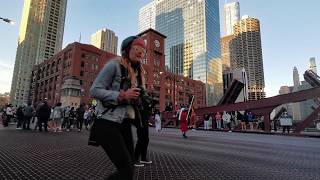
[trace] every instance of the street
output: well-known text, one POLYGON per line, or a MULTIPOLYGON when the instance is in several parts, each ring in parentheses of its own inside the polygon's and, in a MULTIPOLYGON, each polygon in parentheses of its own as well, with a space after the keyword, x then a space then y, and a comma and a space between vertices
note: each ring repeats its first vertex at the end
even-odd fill
MULTIPOLYGON (((150 128, 150 141, 149 154, 153 164, 144 167, 136 168, 135 177, 140 180, 157 179, 224 179, 313 179, 319 179, 320 175, 319 169, 320 165, 320 138, 297 137, 244 133, 205 131, 189 131, 185 140, 178 129, 168 128, 157 134, 154 128, 150 128)), ((88 132, 41 133, 33 131, 16 130, 12 127, 7 129, 0 127, 0 179, 103 179, 116 170, 101 148, 92 147, 87 145, 88 132)))

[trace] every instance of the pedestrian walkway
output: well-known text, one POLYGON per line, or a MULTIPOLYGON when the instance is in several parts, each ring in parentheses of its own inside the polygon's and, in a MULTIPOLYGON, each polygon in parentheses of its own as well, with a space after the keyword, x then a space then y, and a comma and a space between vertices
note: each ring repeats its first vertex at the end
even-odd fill
MULTIPOLYGON (((160 133, 156 133, 154 128, 150 128, 150 146, 149 157, 154 163, 135 169, 135 179, 143 180, 156 179, 162 180, 166 179, 170 180, 185 179, 267 179, 318 179, 320 175, 319 169, 320 163, 320 142, 318 138, 293 137, 285 136, 272 136, 263 134, 231 133, 212 131, 188 131, 188 138, 184 139, 178 129, 164 129, 160 133)), ((0 179, 87 179, 103 179, 116 170, 101 148, 92 147, 87 145, 87 132, 40 133, 35 131, 26 131, 0 127, 0 179)))

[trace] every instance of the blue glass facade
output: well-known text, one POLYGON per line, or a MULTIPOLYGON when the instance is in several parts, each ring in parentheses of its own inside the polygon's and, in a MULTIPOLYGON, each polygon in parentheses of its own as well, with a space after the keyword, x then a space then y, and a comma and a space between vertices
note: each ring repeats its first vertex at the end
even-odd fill
POLYGON ((165 49, 166 61, 166 65, 169 69, 169 71, 189 77, 195 80, 200 80, 207 84, 207 105, 213 105, 217 103, 218 96, 222 95, 222 76, 220 58, 220 31, 219 8, 219 0, 160 0, 156 2, 156 30, 167 36, 165 49))

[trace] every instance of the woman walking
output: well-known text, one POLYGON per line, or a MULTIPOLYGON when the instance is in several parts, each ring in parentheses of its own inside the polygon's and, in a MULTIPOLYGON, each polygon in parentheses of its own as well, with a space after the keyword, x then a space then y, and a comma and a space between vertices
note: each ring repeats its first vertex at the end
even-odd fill
POLYGON ((98 117, 93 125, 95 130, 94 135, 97 145, 101 145, 104 150, 112 162, 117 167, 117 172, 110 176, 109 179, 131 180, 133 178, 134 166, 134 157, 133 142, 131 128, 131 122, 136 120, 141 122, 140 108, 144 98, 145 89, 144 71, 142 67, 142 61, 145 57, 146 49, 145 43, 143 39, 137 36, 130 36, 123 41, 121 45, 121 60, 112 60, 107 63, 97 77, 92 85, 90 93, 92 97, 98 100, 98 103, 96 108, 98 117))

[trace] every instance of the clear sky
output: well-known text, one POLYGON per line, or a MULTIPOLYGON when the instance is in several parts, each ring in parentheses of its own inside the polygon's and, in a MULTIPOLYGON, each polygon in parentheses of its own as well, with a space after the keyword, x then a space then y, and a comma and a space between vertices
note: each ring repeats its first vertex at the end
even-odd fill
MULTIPOLYGON (((319 67, 320 53, 320 25, 319 21, 320 17, 320 0, 295 1, 289 0, 270 0, 266 1, 256 0, 239 0, 241 15, 247 15, 260 19, 262 38, 262 45, 266 91, 268 97, 278 94, 279 86, 286 85, 292 85, 292 70, 295 65, 298 69, 301 81, 303 78, 303 73, 308 67, 309 57, 316 57, 317 64, 319 67)), ((117 1, 113 0, 68 0, 63 47, 79 39, 81 33, 81 43, 90 43, 90 36, 98 30, 105 27, 114 31, 119 37, 119 45, 126 36, 133 35, 138 33, 138 12, 141 7, 152 0, 121 0, 117 1)), ((13 19, 17 21, 16 25, 12 26, 1 21, 0 24, 0 93, 11 91, 10 88, 15 58, 19 28, 23 5, 23 0, 12 0, 4 2, 6 0, 1 0, 0 12, 0 17, 5 17, 13 19)), ((222 14, 224 0, 220 0, 220 14, 222 14)))

